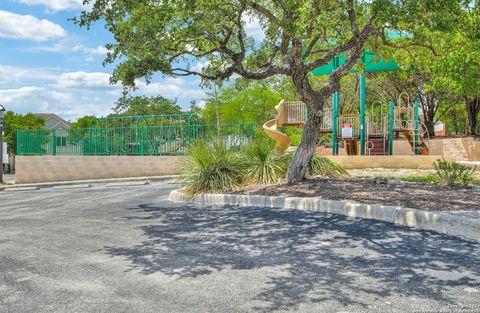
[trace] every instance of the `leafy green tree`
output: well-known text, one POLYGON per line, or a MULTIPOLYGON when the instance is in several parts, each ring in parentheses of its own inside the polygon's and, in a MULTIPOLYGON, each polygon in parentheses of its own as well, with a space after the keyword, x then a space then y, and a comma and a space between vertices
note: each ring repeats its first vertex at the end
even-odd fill
POLYGON ((181 108, 176 102, 176 100, 171 100, 167 99, 162 96, 151 97, 141 96, 130 96, 121 98, 115 103, 114 111, 118 114, 134 116, 143 115, 177 114, 183 113, 181 108))
POLYGON ((78 119, 76 122, 71 123, 70 129, 83 129, 90 128, 90 122, 96 118, 95 116, 88 115, 78 119))
POLYGON ((13 155, 17 155, 17 130, 38 130, 44 127, 45 120, 30 113, 24 115, 15 113, 11 111, 7 111, 4 117, 4 136, 3 141, 7 142, 9 150, 8 152, 13 155))
POLYGON ((275 115, 275 107, 282 98, 289 98, 282 90, 275 89, 275 85, 265 81, 249 81, 242 79, 237 79, 232 85, 222 88, 216 93, 214 92, 208 93, 209 97, 206 100, 205 108, 201 112, 207 123, 217 123, 217 113, 221 123, 253 123, 257 126, 260 126, 275 115))
POLYGON ((480 30, 478 26, 480 23, 480 4, 477 2, 468 15, 464 16, 463 21, 455 34, 449 42, 449 51, 440 61, 435 71, 435 76, 433 80, 433 88, 437 88, 453 92, 456 95, 464 102, 467 115, 467 135, 478 135, 478 116, 480 112, 480 30))
POLYGON ((401 48, 407 45, 432 45, 424 35, 426 29, 448 30, 469 7, 471 1, 419 0, 398 1, 394 0, 324 0, 194 0, 172 1, 140 1, 84 0, 84 4, 92 4, 92 9, 81 14, 77 21, 82 26, 88 26, 100 20, 105 23, 108 30, 113 33, 116 42, 106 46, 112 51, 107 55, 106 63, 116 63, 112 81, 120 81, 127 86, 134 86, 136 78, 145 77, 148 81, 157 71, 170 76, 200 76, 204 81, 222 81, 236 74, 248 79, 261 80, 275 76, 285 76, 292 80, 298 98, 306 103, 309 111, 309 118, 299 146, 290 166, 287 181, 292 182, 305 179, 305 173, 319 138, 325 104, 330 95, 340 88, 340 80, 357 65, 364 49, 380 45, 395 45, 388 37, 388 33, 409 34, 403 37, 401 48), (313 69, 328 64, 338 54, 345 54, 345 62, 335 69, 323 86, 313 86, 309 74, 313 69), (246 22, 253 18, 258 20, 264 32, 264 38, 249 36, 246 31, 246 22), (199 70, 195 66, 200 62, 208 65, 199 70))

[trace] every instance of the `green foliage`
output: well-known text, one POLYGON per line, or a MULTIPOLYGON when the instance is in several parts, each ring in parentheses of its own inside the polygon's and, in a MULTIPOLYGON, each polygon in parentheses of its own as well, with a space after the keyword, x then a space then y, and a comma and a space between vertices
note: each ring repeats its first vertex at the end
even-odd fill
MULTIPOLYGON (((189 194, 194 194, 208 192, 225 192, 246 184, 263 185, 279 184, 285 179, 288 167, 293 157, 293 153, 282 153, 275 150, 273 146, 262 141, 258 141, 244 147, 240 150, 230 149, 221 143, 201 141, 190 147, 183 171, 184 176, 179 180, 189 194)), ((315 154, 310 163, 307 173, 309 177, 320 175, 330 177, 348 176, 347 172, 343 167, 328 158, 315 154)))
POLYGON ((282 127, 281 131, 283 132, 290 137, 292 146, 298 146, 300 143, 302 136, 304 128, 300 126, 289 126, 287 127, 282 127))
POLYGON ((217 123, 217 119, 222 123, 253 123, 260 126, 269 119, 274 117, 276 113, 274 108, 279 102, 283 98, 287 96, 282 87, 276 83, 271 81, 257 82, 247 81, 243 79, 238 79, 231 85, 207 94, 205 107, 201 112, 202 115, 209 124, 217 123))
POLYGON ((316 154, 314 154, 309 164, 307 171, 307 176, 311 177, 316 176, 336 177, 349 176, 348 172, 340 165, 327 157, 316 154))
POLYGON ((147 115, 175 114, 183 113, 181 108, 176 102, 176 100, 170 100, 165 98, 161 96, 152 97, 140 96, 121 97, 115 104, 114 111, 119 114, 130 116, 147 115))
POLYGON ((433 164, 436 172, 435 175, 439 184, 446 186, 450 186, 458 184, 467 185, 473 181, 476 168, 468 168, 467 166, 454 162, 448 162, 444 160, 439 160, 433 164))
MULTIPOLYGON (((113 35, 116 41, 106 47, 111 50, 105 62, 115 64, 112 81, 121 81, 128 86, 133 86, 137 78, 144 77, 148 80, 157 72, 175 76, 198 75, 205 81, 225 80, 235 74, 248 78, 262 79, 279 75, 292 75, 291 67, 307 73, 309 69, 296 59, 308 46, 311 52, 304 60, 313 66, 328 62, 332 51, 349 53, 352 47, 370 48, 383 42, 378 35, 393 32, 409 36, 400 36, 401 44, 420 43, 430 44, 432 38, 425 35, 426 29, 441 32, 450 31, 458 23, 469 5, 469 1, 434 1, 430 0, 388 1, 384 0, 362 1, 332 0, 320 1, 314 0, 254 1, 213 0, 157 1, 122 1, 84 0, 85 4, 91 4, 91 10, 84 12, 75 20, 79 25, 87 27, 100 20, 113 35), (264 34, 255 38, 246 32, 248 18, 257 18, 264 34), (358 31, 369 40, 359 41, 358 31), (375 28, 364 27, 371 21, 375 28), (196 68, 200 63, 201 69, 196 68)), ((357 61, 354 57, 352 67, 357 61)))
POLYGON ((88 115, 80 118, 75 122, 71 123, 70 129, 83 129, 90 128, 90 124, 92 120, 96 118, 95 116, 88 115))
POLYGON ((42 129, 44 126, 45 120, 34 115, 30 113, 23 115, 8 111, 4 117, 4 140, 8 145, 9 153, 15 155, 17 154, 17 130, 35 130, 42 129))
POLYGON ((242 155, 245 166, 244 171, 246 182, 250 184, 270 185, 279 183, 286 176, 288 164, 286 156, 267 144, 260 142, 258 142, 244 148, 242 155))
POLYGON ((194 194, 208 192, 223 192, 229 190, 242 184, 243 180, 242 172, 243 170, 243 160, 239 153, 229 149, 222 144, 217 142, 205 142, 201 141, 190 147, 183 172, 184 176, 180 180, 188 193, 194 194))
POLYGON ((401 178, 402 181, 411 182, 429 183, 433 183, 437 184, 439 181, 438 176, 434 174, 427 174, 425 175, 414 175, 401 178))

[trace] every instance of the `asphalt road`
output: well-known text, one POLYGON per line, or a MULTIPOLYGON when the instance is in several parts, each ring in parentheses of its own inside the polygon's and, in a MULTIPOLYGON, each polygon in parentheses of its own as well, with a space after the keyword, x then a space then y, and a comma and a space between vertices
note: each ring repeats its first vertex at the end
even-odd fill
POLYGON ((0 191, 0 312, 269 312, 273 311, 326 312, 480 312, 480 245, 443 235, 410 229, 376 221, 350 219, 343 216, 310 212, 256 208, 218 207, 196 207, 169 203, 166 196, 174 186, 164 182, 141 186, 97 186, 86 188, 43 189, 36 191, 0 191))

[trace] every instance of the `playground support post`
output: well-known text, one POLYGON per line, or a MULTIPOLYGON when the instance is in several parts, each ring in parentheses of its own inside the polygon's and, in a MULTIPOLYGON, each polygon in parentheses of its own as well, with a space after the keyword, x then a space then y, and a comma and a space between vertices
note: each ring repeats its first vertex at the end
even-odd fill
POLYGON ((366 79, 365 74, 361 74, 360 77, 360 153, 361 155, 365 155, 365 109, 366 103, 365 105, 366 99, 366 79))
POLYGON ((392 155, 393 155, 393 147, 394 141, 393 143, 394 135, 394 101, 392 100, 390 100, 389 105, 389 154, 392 155))
POLYGON ((334 155, 338 155, 338 126, 339 106, 339 95, 340 97, 339 91, 335 91, 332 96, 332 154, 334 155))
MULTIPOLYGON (((339 104, 339 92, 337 89, 332 95, 332 154, 334 155, 338 155, 338 128, 339 104)), ((333 68, 336 69, 339 67, 339 57, 337 56, 332 59, 333 64, 333 68)))
POLYGON ((415 101, 414 111, 415 127, 414 146, 414 150, 416 155, 420 154, 419 153, 418 149, 419 145, 419 101, 417 98, 415 101))

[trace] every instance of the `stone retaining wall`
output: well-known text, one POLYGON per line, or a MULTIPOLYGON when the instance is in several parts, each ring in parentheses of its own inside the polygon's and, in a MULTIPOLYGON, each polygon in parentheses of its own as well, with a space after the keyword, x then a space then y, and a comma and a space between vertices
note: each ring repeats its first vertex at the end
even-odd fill
POLYGON ((80 180, 131 177, 173 175, 178 174, 184 157, 180 156, 17 156, 16 161, 16 183, 29 183, 50 182, 80 180))
MULTIPOLYGON (((480 161, 480 140, 472 137, 446 138, 439 137, 429 140, 430 154, 433 155, 437 155, 451 161, 480 161)), ((394 140, 393 155, 403 156, 414 155, 411 147, 407 141, 403 139, 394 140)), ((347 155, 343 148, 339 148, 339 155, 347 155)), ((327 149, 328 154, 331 149, 327 149)))
POLYGON ((355 156, 340 155, 336 156, 329 156, 327 157, 335 161, 347 169, 355 169, 378 168, 396 168, 419 169, 433 169, 433 163, 437 160, 442 158, 442 155, 417 156, 404 155, 382 156, 355 156))

